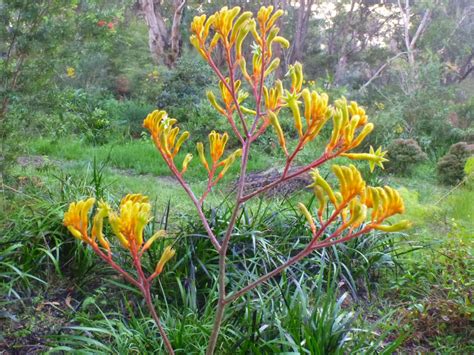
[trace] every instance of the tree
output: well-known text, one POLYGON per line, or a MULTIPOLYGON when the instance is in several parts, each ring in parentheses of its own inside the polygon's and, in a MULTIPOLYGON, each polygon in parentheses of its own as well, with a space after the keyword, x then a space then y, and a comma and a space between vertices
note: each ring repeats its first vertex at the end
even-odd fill
POLYGON ((304 45, 306 37, 308 30, 309 21, 311 17, 314 0, 301 0, 298 2, 297 19, 295 25, 295 31, 290 54, 290 58, 289 62, 302 61, 304 52, 304 45))
POLYGON ((180 54, 181 48, 181 32, 180 28, 186 3, 186 0, 173 0, 173 15, 170 28, 166 25, 163 13, 164 1, 150 0, 139 0, 139 5, 148 26, 149 42, 149 47, 152 58, 157 63, 163 62, 167 66, 173 68, 180 54))
POLYGON ((0 122, 1 154, 0 179, 4 180, 7 166, 11 160, 12 150, 7 144, 14 129, 16 122, 11 122, 11 116, 8 111, 13 98, 17 97, 17 91, 34 91, 38 82, 44 82, 53 76, 51 63, 47 63, 44 58, 51 60, 56 57, 60 44, 68 40, 69 35, 73 32, 68 27, 68 21, 72 16, 75 5, 75 1, 49 0, 28 1, 12 0, 5 0, 0 5, 2 15, 0 21, 0 65, 0 97, 0 122))

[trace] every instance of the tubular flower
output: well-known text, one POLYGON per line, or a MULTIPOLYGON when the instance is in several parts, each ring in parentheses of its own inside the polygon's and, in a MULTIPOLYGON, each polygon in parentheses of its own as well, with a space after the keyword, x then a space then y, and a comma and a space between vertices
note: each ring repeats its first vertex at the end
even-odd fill
POLYGON ((317 233, 316 232, 316 226, 312 217, 310 213, 304 204, 300 203, 298 203, 298 207, 303 215, 304 215, 309 224, 313 234, 317 233))
POLYGON ((252 12, 244 12, 238 17, 241 10, 239 6, 231 9, 225 7, 208 18, 204 15, 195 17, 191 25, 191 33, 190 40, 193 45, 207 61, 211 53, 220 40, 225 48, 229 50, 235 45, 237 60, 241 55, 241 46, 251 27, 255 26, 253 20, 251 20, 252 12), (211 28, 215 33, 209 45, 206 44, 211 28))
POLYGON ((143 126, 149 130, 152 136, 152 138, 156 146, 166 161, 172 161, 179 151, 182 145, 189 137, 189 132, 185 131, 178 137, 179 131, 179 127, 172 127, 176 124, 177 120, 173 118, 169 118, 166 112, 164 111, 155 110, 146 117, 144 121, 143 126))
POLYGON ((293 93, 300 93, 302 88, 302 85, 304 80, 303 71, 301 63, 295 61, 294 65, 289 65, 289 70, 287 74, 288 75, 290 76, 291 80, 291 88, 290 92, 293 93))
POLYGON ((367 160, 369 163, 371 173, 375 168, 375 166, 379 166, 383 169, 384 168, 383 163, 389 160, 384 157, 387 152, 382 150, 380 146, 375 152, 371 145, 369 153, 346 153, 340 154, 353 160, 367 160))
POLYGON ((268 89, 265 85, 263 88, 263 92, 265 105, 266 109, 271 111, 276 112, 282 107, 284 103, 283 98, 283 86, 281 81, 277 80, 275 83, 275 87, 268 89))
MULTIPOLYGON (((334 109, 326 108, 326 115, 332 115, 333 127, 330 140, 325 149, 326 154, 340 155, 355 160, 368 160, 372 172, 377 165, 383 169, 383 162, 388 161, 384 157, 386 153, 379 147, 376 151, 371 147, 369 153, 349 153, 349 151, 359 146, 363 141, 367 135, 371 133, 374 127, 373 123, 367 123, 367 117, 364 110, 353 101, 349 107, 345 98, 336 100, 334 109)), ((309 100, 307 91, 303 91, 302 95, 306 104, 309 100)), ((318 125, 319 130, 314 131, 318 133, 320 129, 318 125)), ((323 102, 327 102, 324 98, 323 102)), ((305 109, 305 116, 307 114, 305 109)))
POLYGON ((190 37, 190 41, 192 44, 205 59, 207 59, 207 49, 205 44, 209 34, 210 27, 213 23, 215 19, 215 16, 210 16, 206 21, 207 15, 203 15, 199 16, 195 16, 191 24, 191 32, 193 33, 190 37))
POLYGON ((109 221, 114 233, 123 247, 127 249, 139 250, 143 243, 143 232, 146 225, 150 219, 150 215, 151 207, 146 196, 140 195, 127 195, 121 200, 119 215, 115 212, 109 212, 109 221))
POLYGON ((190 153, 188 153, 185 157, 182 163, 182 167, 181 174, 184 174, 187 170, 188 166, 190 162, 193 158, 193 155, 190 153))
POLYGON ((340 190, 343 200, 347 201, 358 195, 360 195, 364 192, 365 186, 365 182, 362 178, 361 174, 354 165, 346 166, 333 165, 332 170, 338 179, 339 181, 340 190))
POLYGON ((297 100, 301 97, 301 92, 303 81, 304 81, 302 67, 301 63, 297 62, 293 65, 290 65, 287 75, 289 75, 292 83, 290 91, 286 90, 286 95, 284 98, 285 105, 291 110, 294 120, 296 129, 300 137, 304 136, 303 135, 303 128, 300 109, 298 105, 302 102, 297 100))
MULTIPOLYGON (((232 117, 232 113, 236 110, 233 94, 229 91, 227 87, 230 87, 231 83, 229 78, 226 78, 226 85, 220 80, 219 85, 223 106, 218 102, 213 92, 209 91, 208 90, 207 95, 208 99, 213 107, 220 113, 229 119, 229 117, 232 117)), ((234 82, 234 93, 236 93, 237 101, 240 105, 250 95, 246 92, 240 90, 241 82, 239 79, 234 82)), ((249 110, 244 108, 245 107, 240 106, 242 112, 247 113, 249 110)), ((252 113, 255 114, 255 112, 250 110, 251 114, 252 113)))
POLYGON ((357 115, 359 117, 358 122, 358 126, 362 126, 366 124, 368 120, 368 118, 364 109, 363 108, 358 106, 357 102, 353 101, 351 101, 349 106, 348 109, 352 119, 353 118, 357 115))
POLYGON ((305 137, 303 143, 304 144, 313 140, 317 137, 319 133, 331 116, 332 112, 328 104, 329 98, 326 93, 319 94, 315 91, 310 92, 308 89, 304 89, 301 95, 304 102, 304 116, 306 123, 306 130, 304 135, 305 137))
MULTIPOLYGON (((351 115, 346 99, 344 98, 335 101, 335 111, 333 117, 333 129, 330 142, 327 146, 326 151, 332 151, 337 147, 344 151, 347 151, 355 148, 360 145, 367 135, 372 131, 374 127, 372 123, 367 123, 367 116, 365 116, 365 111, 363 116, 358 115, 360 114, 351 115), (356 136, 356 129, 361 128, 360 132, 356 136)), ((362 112, 363 110, 359 108, 356 103, 352 103, 352 111, 357 110, 357 112, 362 112)))
POLYGON ((103 223, 105 218, 108 217, 112 230, 117 237, 122 246, 134 253, 142 253, 149 248, 156 239, 165 235, 165 231, 160 230, 144 243, 143 236, 143 231, 151 216, 151 206, 149 203, 148 197, 140 194, 127 194, 121 201, 119 209, 119 213, 114 212, 109 205, 103 201, 99 201, 96 213, 93 218, 93 223, 90 238, 88 234, 88 215, 95 202, 94 198, 71 203, 67 212, 65 213, 63 222, 73 236, 97 248, 96 240, 98 240, 99 244, 110 253, 110 245, 103 233, 103 223))
POLYGON ((103 221, 108 215, 110 210, 110 206, 103 201, 99 201, 98 208, 96 213, 93 219, 93 224, 91 232, 91 237, 93 241, 97 238, 101 246, 110 251, 110 246, 108 242, 105 238, 103 234, 103 221))
POLYGON ((370 208, 372 208, 371 221, 376 222, 392 216, 398 214, 404 213, 404 205, 403 200, 398 192, 394 189, 390 187, 387 186, 383 187, 368 187, 365 192, 364 199, 364 203, 370 208))
POLYGON ((226 144, 228 140, 228 134, 226 133, 220 134, 213 130, 209 135, 209 139, 210 153, 212 164, 210 166, 205 155, 204 146, 201 142, 197 143, 197 148, 201 162, 208 172, 211 180, 217 168, 221 168, 218 174, 218 178, 214 183, 218 180, 222 178, 227 171, 237 158, 241 156, 243 150, 238 149, 231 154, 224 160, 220 160, 223 156, 226 144))
MULTIPOLYGON (((386 225, 382 224, 386 219, 395 215, 404 213, 404 206, 403 201, 400 195, 395 189, 388 187, 373 187, 367 186, 360 173, 355 166, 351 165, 349 167, 335 165, 331 168, 339 181, 339 191, 335 192, 332 188, 315 168, 311 173, 314 182, 311 186, 319 203, 318 216, 321 223, 324 223, 322 219, 328 200, 334 205, 334 213, 332 219, 340 216, 341 224, 337 230, 333 233, 333 237, 337 236, 346 229, 349 229, 349 235, 355 229, 365 224, 364 231, 375 229, 387 232, 393 232, 402 230, 411 227, 411 222, 404 220, 392 225, 386 225), (366 221, 369 215, 369 222, 366 221)), ((310 224, 314 236, 315 227, 311 223, 313 220, 307 209, 300 206, 300 209, 310 224)))
POLYGON ((251 22, 249 27, 255 42, 252 60, 253 69, 252 76, 248 75, 245 61, 243 57, 239 57, 242 71, 246 79, 252 84, 257 83, 261 78, 265 78, 279 67, 280 63, 280 59, 276 58, 272 60, 273 53, 272 49, 274 42, 285 48, 289 48, 289 43, 285 38, 278 36, 279 28, 275 26, 275 24, 279 17, 283 14, 282 10, 274 11, 274 6, 269 6, 267 7, 261 7, 257 14, 257 25, 255 22, 251 22))
POLYGON ((169 246, 167 246, 163 252, 157 265, 155 269, 155 275, 157 275, 161 274, 163 269, 165 265, 175 254, 175 250, 173 249, 169 246))
POLYGON ((274 112, 270 111, 268 113, 269 118, 269 122, 271 123, 274 128, 278 138, 279 143, 287 156, 288 154, 286 146, 286 142, 283 131, 280 124, 277 116, 274 112))
POLYGON ((213 131, 209 134, 210 152, 211 158, 214 163, 216 163, 222 156, 224 152, 225 147, 228 140, 228 134, 226 133, 222 134, 222 135, 214 131, 213 131))
POLYGON ((88 235, 88 216, 91 209, 95 202, 95 198, 89 198, 89 199, 71 203, 69 206, 68 211, 64 214, 63 223, 67 228, 73 236, 80 240, 88 242, 90 239, 88 235))

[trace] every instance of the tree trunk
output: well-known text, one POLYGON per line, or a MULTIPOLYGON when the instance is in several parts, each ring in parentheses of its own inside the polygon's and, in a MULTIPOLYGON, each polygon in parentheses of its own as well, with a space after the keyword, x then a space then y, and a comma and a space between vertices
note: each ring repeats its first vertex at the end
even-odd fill
POLYGON ((303 58, 303 50, 305 39, 307 34, 309 21, 312 11, 312 6, 315 0, 300 0, 299 3, 298 14, 295 29, 295 33, 291 53, 290 58, 290 62, 293 63, 296 61, 301 61, 303 58))
POLYGON ((348 38, 349 34, 353 29, 352 27, 352 23, 354 11, 356 0, 352 0, 350 9, 343 27, 341 33, 338 35, 343 39, 343 43, 339 53, 338 60, 335 71, 334 82, 336 85, 341 83, 343 77, 346 71, 348 55, 348 48, 352 38, 348 38))
POLYGON ((148 27, 149 41, 149 47, 151 55, 155 63, 163 63, 169 67, 174 66, 179 56, 181 48, 181 36, 180 27, 182 20, 186 0, 174 0, 173 9, 174 13, 170 29, 168 29, 161 13, 159 3, 155 0, 139 0, 139 4, 148 27))

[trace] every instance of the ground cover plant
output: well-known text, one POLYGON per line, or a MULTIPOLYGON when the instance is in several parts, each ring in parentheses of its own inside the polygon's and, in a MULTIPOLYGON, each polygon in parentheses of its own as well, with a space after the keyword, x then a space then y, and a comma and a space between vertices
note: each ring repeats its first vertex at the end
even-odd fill
POLYGON ((136 1, 28 1, 4 0, 0 6, 1 177, 0 212, 0 351, 7 353, 127 353, 161 354, 171 347, 176 354, 204 354, 215 344, 215 354, 474 353, 472 293, 474 230, 472 131, 473 84, 472 9, 467 2, 387 2, 273 1, 251 2, 214 0, 205 2, 144 0, 136 1), (394 200, 391 217, 378 221, 391 196, 394 200), (246 151, 246 170, 241 174, 246 151))

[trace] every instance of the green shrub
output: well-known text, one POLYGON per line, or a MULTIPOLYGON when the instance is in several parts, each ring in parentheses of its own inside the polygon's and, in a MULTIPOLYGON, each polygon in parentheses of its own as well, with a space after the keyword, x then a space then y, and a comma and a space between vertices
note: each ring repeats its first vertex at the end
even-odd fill
POLYGON ((427 159, 427 155, 422 150, 418 143, 413 139, 403 139, 402 138, 393 140, 388 147, 388 155, 389 161, 386 165, 387 171, 403 175, 409 174, 415 165, 427 159))
POLYGON ((213 82, 212 70, 195 55, 185 54, 178 61, 176 67, 173 71, 165 71, 162 75, 162 90, 157 98, 157 106, 162 109, 166 110, 172 117, 179 117, 181 122, 188 122, 195 118, 196 107, 205 97, 205 91, 213 82))
POLYGON ((447 154, 441 158, 437 165, 438 178, 441 183, 449 185, 454 185, 458 183, 464 179, 465 173, 464 168, 466 164, 468 158, 471 154, 471 150, 469 145, 465 142, 461 142, 455 144, 451 146, 447 154))

